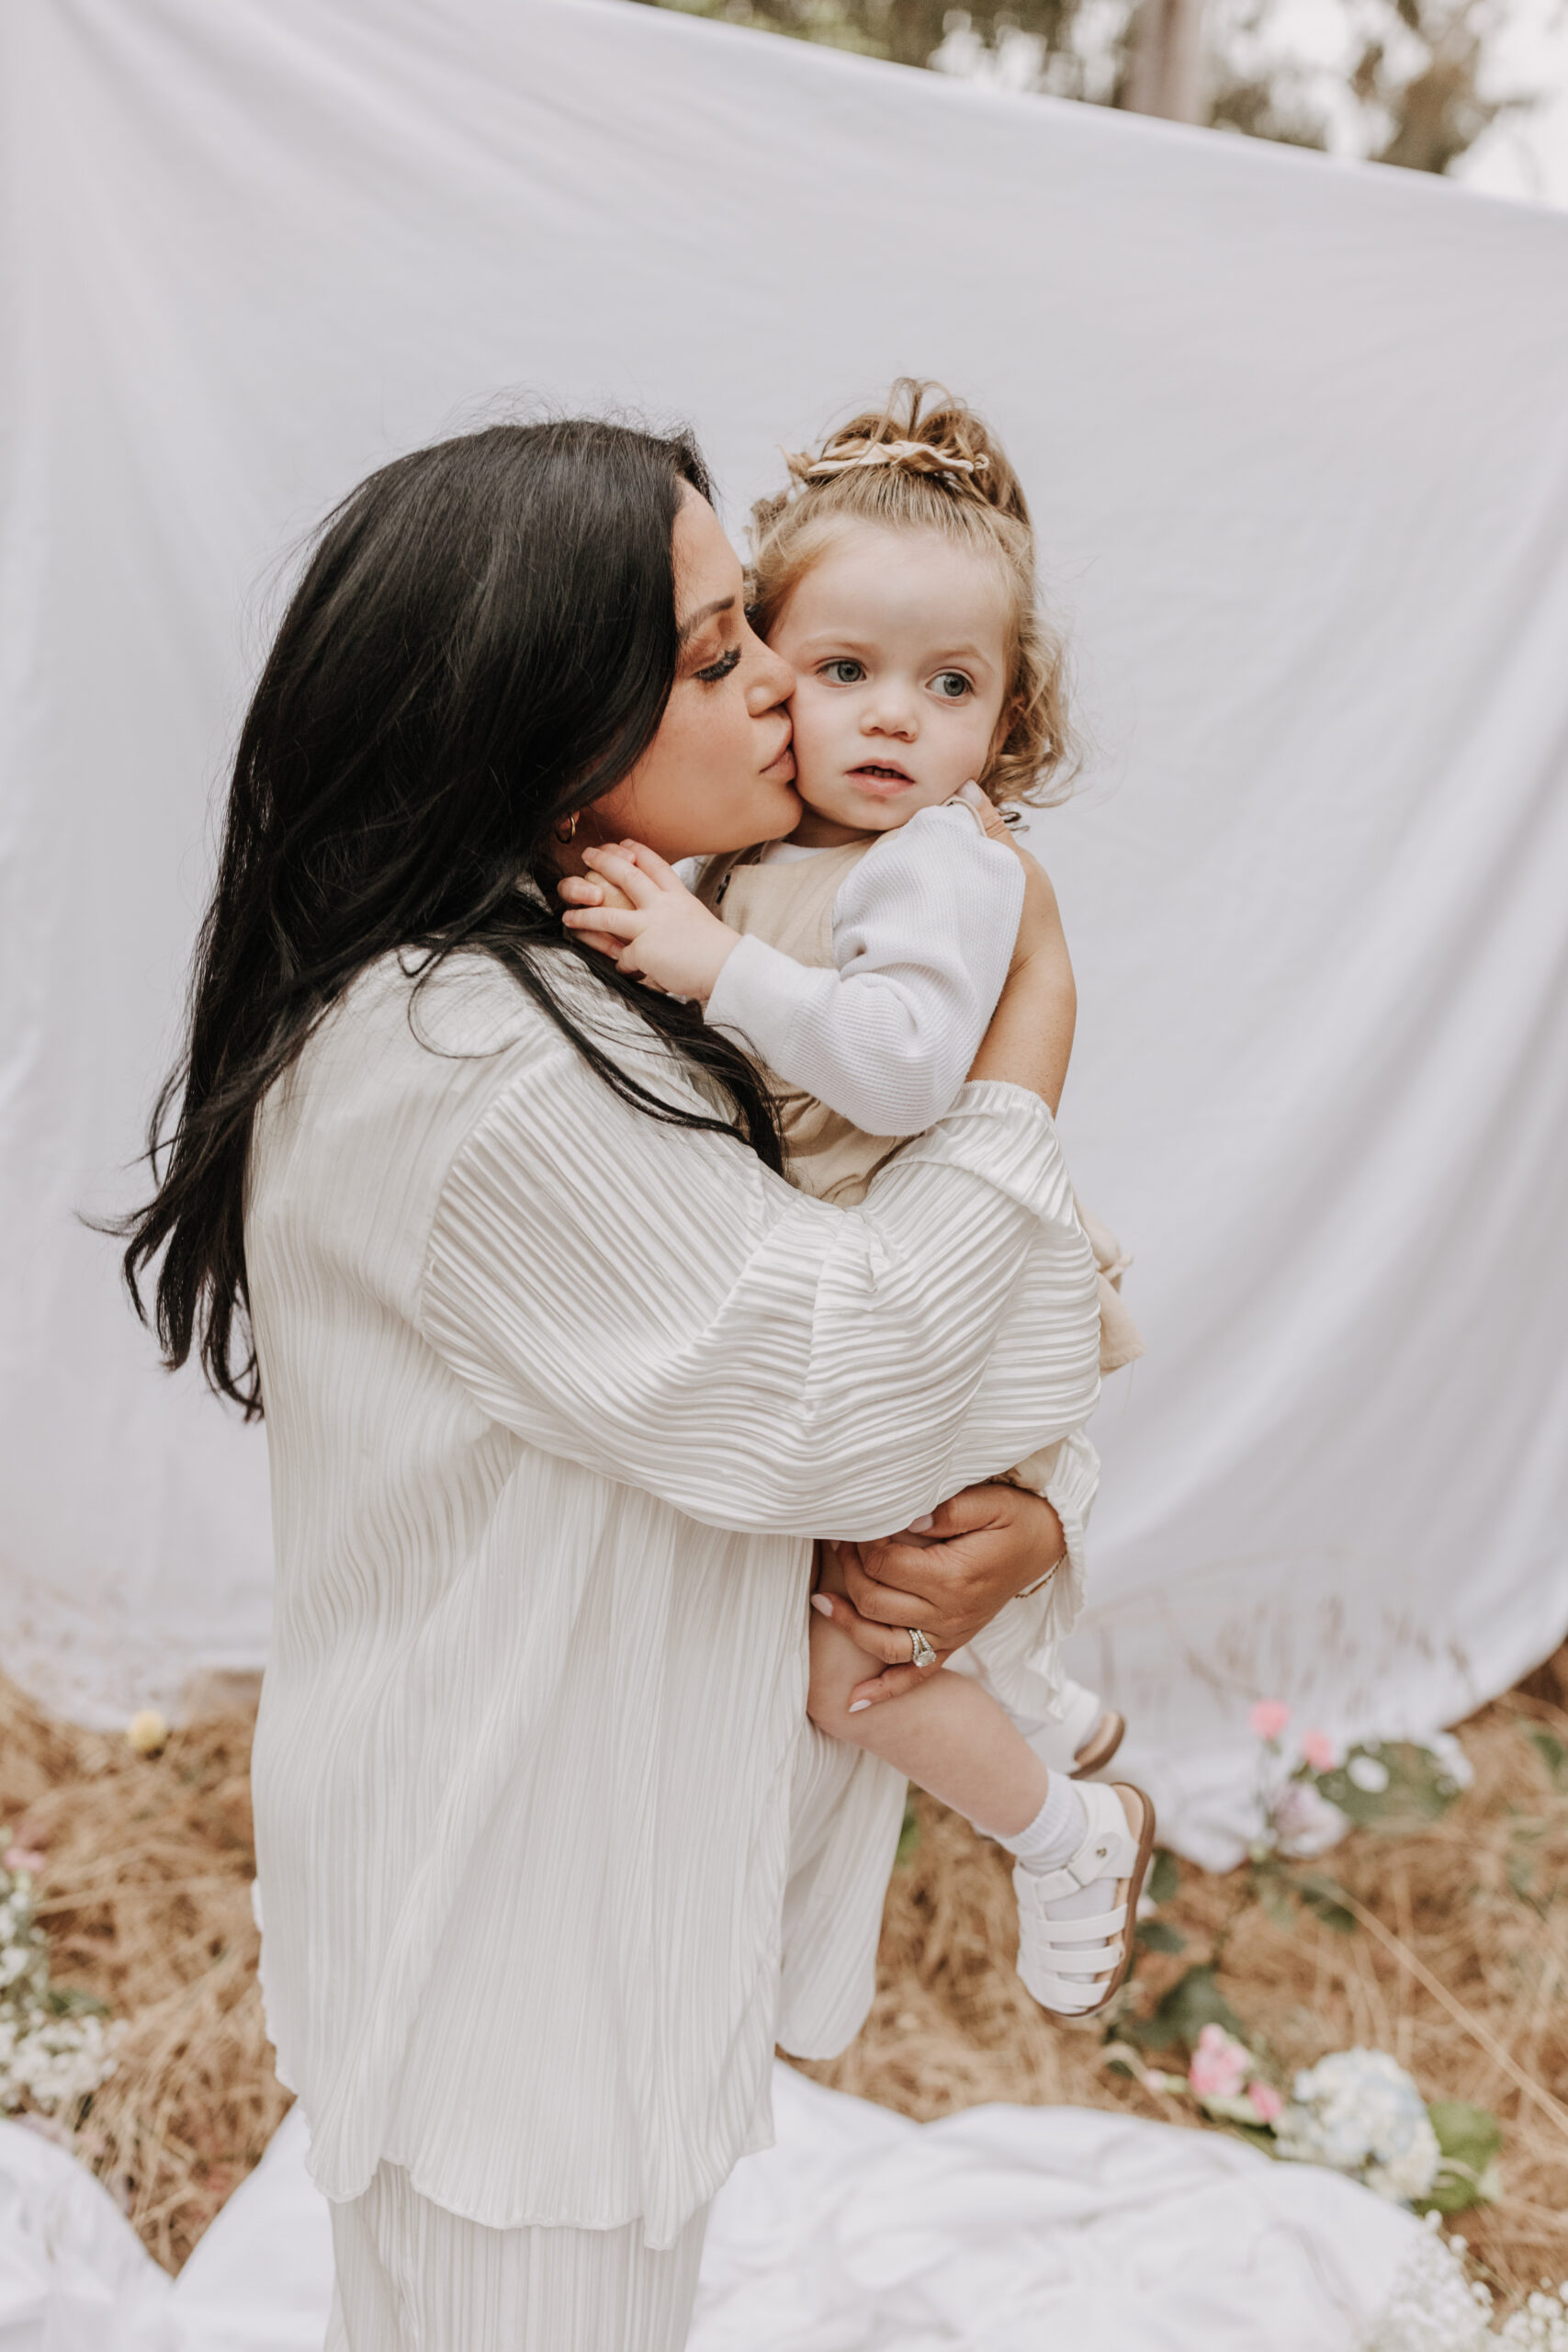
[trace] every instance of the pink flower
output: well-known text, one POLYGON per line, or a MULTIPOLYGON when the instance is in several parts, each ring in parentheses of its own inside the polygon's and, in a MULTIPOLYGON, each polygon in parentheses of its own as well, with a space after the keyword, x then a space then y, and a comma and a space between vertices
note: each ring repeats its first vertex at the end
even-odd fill
POLYGON ((1251 2064, 1250 2053, 1215 2023, 1202 2027, 1188 2074, 1190 2089, 1200 2098, 1236 2097, 1242 2090, 1251 2064))
POLYGON ((1272 2085, 1256 2078, 1247 2086, 1247 2097, 1263 2124, 1271 2125, 1276 2122, 1282 2112, 1284 2103, 1280 2094, 1272 2085))
POLYGON ((1320 1730, 1310 1730, 1303 1736, 1301 1746, 1303 1758, 1314 1773, 1325 1773, 1335 1769, 1339 1760, 1339 1753, 1337 1745, 1326 1733, 1320 1730))
POLYGON ((44 1869, 45 1858, 41 1852, 13 1844, 0 1858, 0 1866, 12 1872, 20 1871, 35 1874, 44 1869))
POLYGON ((1268 1743, 1277 1740, 1289 1723, 1291 1711, 1288 1705, 1277 1700, 1260 1700, 1253 1704, 1248 1713, 1248 1726, 1254 1736, 1268 1743))

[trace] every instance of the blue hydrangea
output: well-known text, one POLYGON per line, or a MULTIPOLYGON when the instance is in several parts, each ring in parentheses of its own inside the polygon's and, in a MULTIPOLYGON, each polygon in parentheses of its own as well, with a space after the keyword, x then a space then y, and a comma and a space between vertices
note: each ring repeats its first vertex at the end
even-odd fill
POLYGON ((1292 2099, 1274 2128, 1279 2154, 1296 2160, 1316 2163, 1354 2177, 1384 2198, 1408 2204, 1428 2194, 1441 2163, 1439 2146, 1421 2095, 1408 2074, 1386 2052, 1359 2048, 1331 2055, 1296 2075, 1292 2099))

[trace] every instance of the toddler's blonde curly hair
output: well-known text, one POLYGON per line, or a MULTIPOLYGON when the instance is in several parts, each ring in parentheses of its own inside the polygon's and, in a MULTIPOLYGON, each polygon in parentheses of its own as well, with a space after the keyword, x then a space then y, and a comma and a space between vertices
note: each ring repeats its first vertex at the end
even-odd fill
POLYGON ((767 639, 793 592, 847 521, 935 531, 997 558, 1010 588, 1010 684, 990 764, 979 782, 994 803, 1043 805, 1064 797, 1080 760, 1068 717, 1065 647, 1040 607, 1032 520, 1020 482, 998 442, 976 413, 940 386, 906 377, 896 381, 883 408, 856 415, 814 452, 786 456, 792 480, 784 491, 752 506, 748 596, 752 625, 767 639))

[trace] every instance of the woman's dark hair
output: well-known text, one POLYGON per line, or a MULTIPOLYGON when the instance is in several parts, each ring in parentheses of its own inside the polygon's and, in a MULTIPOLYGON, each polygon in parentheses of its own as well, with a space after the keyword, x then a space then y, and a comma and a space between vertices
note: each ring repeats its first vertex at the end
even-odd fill
POLYGON ((125 1281, 144 1319, 141 1281, 158 1257, 154 1319, 165 1363, 179 1366, 196 1347, 209 1383, 255 1418, 263 1405, 251 1326, 242 1219, 247 1158, 258 1103, 359 971, 392 949, 423 953, 425 976, 457 949, 491 955, 618 1095, 660 1121, 737 1135, 775 1170, 783 1160, 772 1103, 756 1069, 694 1008, 645 989, 573 940, 558 921, 548 857, 553 828, 616 785, 654 738, 676 676, 679 650, 671 535, 683 483, 708 496, 708 477, 694 443, 590 419, 491 427, 402 458, 365 481, 324 523, 263 670, 237 747, 217 878, 193 963, 186 1051, 158 1095, 148 1134, 154 1197, 123 1224, 125 1281), (673 1106, 621 1069, 568 1009, 549 977, 563 954, 577 956, 707 1082, 730 1117, 673 1106))

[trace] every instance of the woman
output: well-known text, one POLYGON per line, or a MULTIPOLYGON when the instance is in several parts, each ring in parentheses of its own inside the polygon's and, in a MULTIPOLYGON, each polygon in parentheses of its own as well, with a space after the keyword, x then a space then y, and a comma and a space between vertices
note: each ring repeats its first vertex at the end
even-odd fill
POLYGON ((254 1763, 269 2030, 311 2122, 313 2175, 333 2203, 338 2284, 331 2341, 358 2351, 663 2352, 684 2342, 708 2201, 740 2154, 767 2143, 773 2041, 812 2055, 842 2047, 864 2015, 902 1786, 875 1758, 826 1742, 804 1725, 810 1538, 844 1538, 858 1631, 896 1678, 910 1674, 911 1626, 945 1655, 1061 1557, 1061 1514, 1087 1509, 1094 1462, 1077 1430, 1096 1399, 1095 1281, 1049 1118, 1071 1040, 1072 985, 1047 885, 1031 881, 1033 955, 1008 993, 956 1112, 905 1154, 853 1213, 790 1189, 760 1079, 727 1038, 565 938, 552 896, 584 848, 631 831, 671 859, 783 834, 795 823, 785 669, 747 628, 739 577, 691 444, 572 421, 491 430, 403 458, 365 482, 329 520, 283 623, 240 738, 218 886, 198 950, 188 1056, 159 1108, 180 1105, 163 1182, 127 1253, 132 1283, 158 1252, 157 1322, 171 1363, 197 1348, 215 1385, 268 1419, 277 1564, 276 1614, 254 1763), (1055 1504, 975 1481, 1066 1433, 1055 1504), (953 1495, 930 1531, 952 1544, 881 1540, 953 1495), (962 1223, 961 1282, 943 1242, 962 1223))

